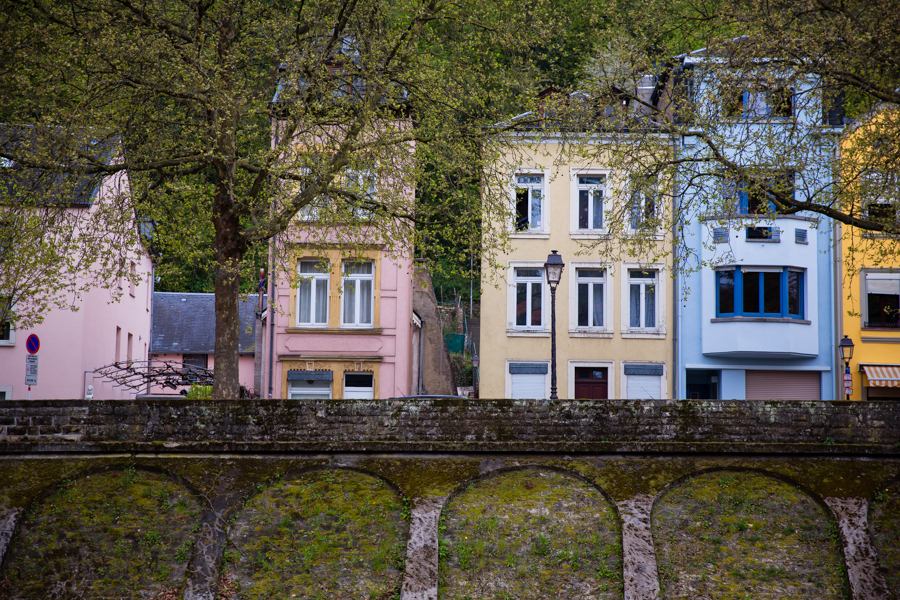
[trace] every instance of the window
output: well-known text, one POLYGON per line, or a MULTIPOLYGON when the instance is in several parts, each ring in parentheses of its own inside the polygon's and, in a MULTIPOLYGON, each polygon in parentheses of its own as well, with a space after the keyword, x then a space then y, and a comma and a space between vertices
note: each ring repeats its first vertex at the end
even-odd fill
POLYGON ((374 399, 374 377, 372 373, 345 373, 344 378, 344 386, 343 399, 374 399))
POLYGON ((657 324, 657 296, 656 291, 658 272, 654 270, 649 271, 633 270, 628 272, 629 278, 629 329, 657 329, 657 324))
POLYGON ((753 185, 748 181, 731 182, 727 185, 728 193, 735 197, 739 214, 755 215, 760 214, 773 214, 777 212, 776 206, 772 200, 775 193, 791 199, 795 198, 795 175, 793 170, 787 170, 767 177, 758 178, 759 185, 753 185))
POLYGON ((330 276, 330 266, 327 261, 311 260, 303 260, 298 262, 297 317, 297 326, 328 326, 328 307, 330 276))
POLYGON ((892 200, 897 197, 900 192, 900 175, 890 170, 876 169, 869 169, 861 175, 859 182, 861 200, 865 208, 866 216, 870 219, 888 225, 897 223, 898 217, 897 203, 892 200))
POLYGON ((548 396, 547 389, 548 362, 528 362, 526 363, 508 363, 509 379, 509 397, 513 399, 543 399, 548 396))
POLYGON ((376 197, 376 179, 375 174, 370 171, 363 171, 349 170, 345 176, 345 184, 350 192, 355 193, 361 200, 363 204, 354 204, 351 210, 352 216, 359 219, 369 219, 373 216, 372 207, 376 197))
POLYGON ((793 116, 794 104, 794 90, 786 86, 772 86, 764 89, 748 90, 741 90, 735 94, 734 98, 726 108, 726 115, 733 118, 751 119, 756 118, 785 118, 793 116))
POLYGON ((578 176, 577 190, 578 198, 578 230, 599 230, 603 228, 603 201, 605 193, 605 177, 601 175, 590 175, 586 176, 578 176))
POLYGON ((900 328, 900 274, 892 273, 866 273, 865 278, 866 308, 866 316, 865 327, 880 328, 900 328))
POLYGON ((657 195, 656 182, 651 178, 637 177, 632 179, 631 184, 632 188, 629 203, 630 225, 631 230, 652 229, 656 227, 655 221, 657 206, 656 199, 657 195))
POLYGON ((121 328, 116 326, 115 350, 115 363, 118 363, 120 361, 121 353, 121 328))
POLYGON ((333 372, 329 370, 292 370, 287 371, 288 391, 288 399, 331 399, 332 389, 333 372))
POLYGON ((516 179, 515 197, 516 203, 515 230, 518 232, 543 231, 543 220, 544 176, 540 174, 517 174, 516 179))
POLYGON ((662 396, 662 377, 664 373, 664 366, 661 364, 623 364, 626 387, 626 395, 628 399, 660 399, 662 396))
POLYGON ((515 327, 519 329, 543 329, 542 311, 544 276, 544 270, 540 268, 525 268, 515 267, 514 276, 516 289, 515 304, 515 327))
POLYGON ((716 313, 718 317, 746 316, 803 318, 804 292, 804 270, 782 267, 736 267, 732 269, 724 269, 716 271, 717 303, 716 313))
POLYGON ((129 293, 131 297, 135 297, 136 281, 136 265, 134 262, 130 262, 129 273, 129 293))
POLYGON ((357 170, 349 169, 344 172, 343 177, 338 185, 342 185, 345 191, 356 196, 360 200, 354 201, 342 195, 336 203, 333 198, 325 195, 316 197, 298 212, 298 219, 305 221, 316 221, 322 219, 330 212, 342 217, 348 216, 358 219, 370 219, 373 214, 372 209, 376 196, 377 182, 375 174, 368 170, 357 170), (344 208, 345 213, 339 213, 342 206, 350 208, 344 208))
POLYGON ((606 281, 606 269, 585 269, 577 268, 576 272, 577 290, 577 327, 582 328, 604 328, 604 288, 606 281))
POLYGON ((208 354, 184 354, 182 360, 182 364, 188 367, 194 367, 206 369, 208 368, 208 354))
POLYGON ((374 264, 369 261, 345 261, 343 265, 342 290, 342 325, 348 327, 373 327, 374 279, 374 264))
POLYGON ((0 345, 7 346, 11 346, 15 345, 15 329, 11 321, 11 308, 9 304, 9 299, 0 296, 0 345))
POLYGON ((126 355, 126 362, 131 363, 133 359, 133 334, 129 333, 127 334, 126 355))

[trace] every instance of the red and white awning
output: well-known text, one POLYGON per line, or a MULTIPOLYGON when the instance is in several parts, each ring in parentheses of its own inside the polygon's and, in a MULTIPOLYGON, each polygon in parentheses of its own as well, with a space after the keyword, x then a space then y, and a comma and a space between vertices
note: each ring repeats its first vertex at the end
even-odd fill
POLYGON ((860 365, 861 370, 866 374, 868 380, 869 386, 880 387, 900 387, 900 365, 860 365))

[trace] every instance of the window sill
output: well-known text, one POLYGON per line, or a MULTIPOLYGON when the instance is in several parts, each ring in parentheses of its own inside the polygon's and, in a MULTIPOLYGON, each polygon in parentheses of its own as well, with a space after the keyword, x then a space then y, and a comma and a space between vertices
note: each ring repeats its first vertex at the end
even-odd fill
POLYGON ((657 241, 664 241, 665 237, 665 233, 661 232, 651 233, 645 233, 638 230, 629 229, 627 232, 627 235, 632 237, 645 236, 650 239, 657 241))
POLYGON ((810 320, 787 317, 756 317, 736 316, 734 317, 723 317, 711 318, 710 323, 749 322, 782 323, 791 323, 807 325, 812 325, 810 320))
POLYGON ((0 340, 0 347, 14 347, 15 345, 15 341, 5 340, 0 340))
POLYGON ((509 235, 511 239, 550 239, 550 232, 516 232, 509 235))
POLYGON ((285 332, 291 334, 327 334, 350 335, 379 335, 383 333, 383 328, 353 328, 313 327, 286 327, 285 332))
POLYGON ((574 338, 613 338, 613 332, 606 330, 593 330, 573 329, 569 329, 569 337, 574 338))
POLYGON ((819 222, 818 218, 795 215, 776 214, 768 215, 744 214, 738 213, 724 214, 705 216, 700 219, 702 222, 717 221, 724 223, 736 220, 751 220, 755 222, 772 222, 776 220, 784 219, 811 222, 819 222))
POLYGON ((664 330, 660 331, 638 331, 630 330, 621 332, 621 337, 624 339, 666 339, 666 333, 664 330))
POLYGON ((744 242, 751 243, 781 243, 781 239, 751 239, 747 238, 744 242))
POLYGON ((550 337, 551 332, 546 330, 523 330, 507 329, 507 337, 550 337))
POLYGON ((573 239, 606 239, 610 237, 607 229, 593 231, 581 230, 570 231, 570 237, 573 239))

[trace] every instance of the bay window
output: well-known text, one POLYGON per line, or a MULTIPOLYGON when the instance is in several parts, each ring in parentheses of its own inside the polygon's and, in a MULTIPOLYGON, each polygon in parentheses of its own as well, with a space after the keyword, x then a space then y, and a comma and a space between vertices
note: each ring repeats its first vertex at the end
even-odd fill
POLYGON ((544 268, 525 268, 515 267, 514 271, 515 293, 515 329, 544 329, 542 309, 544 278, 544 268))
POLYGON ((330 266, 327 261, 309 260, 298 261, 297 318, 297 326, 328 326, 328 304, 330 277, 330 266))
POLYGON ((716 272, 717 305, 716 312, 717 317, 749 316, 754 317, 786 317, 803 319, 804 287, 804 270, 785 267, 736 267, 726 269, 721 269, 716 272))
POLYGON ((647 271, 641 270, 630 270, 629 274, 629 329, 657 329, 657 295, 656 291, 657 287, 658 272, 654 270, 647 271))
POLYGON ((342 288, 342 327, 373 327, 374 281, 374 264, 370 261, 345 261, 343 265, 342 288))

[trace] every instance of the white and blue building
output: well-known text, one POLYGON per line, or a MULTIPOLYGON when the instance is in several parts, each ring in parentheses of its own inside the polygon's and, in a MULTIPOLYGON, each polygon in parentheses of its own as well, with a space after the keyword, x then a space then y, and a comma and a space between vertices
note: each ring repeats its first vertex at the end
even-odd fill
POLYGON ((841 116, 825 109, 814 81, 777 77, 770 73, 745 84, 726 70, 704 51, 679 57, 671 81, 681 81, 698 113, 674 145, 681 157, 703 158, 713 151, 703 138, 707 135, 732 166, 726 169, 704 160, 681 168, 675 195, 683 210, 675 238, 681 268, 676 283, 675 395, 680 398, 713 399, 833 399, 836 371, 835 278, 831 221, 813 213, 778 214, 771 201, 773 190, 803 200, 827 192, 841 116))

